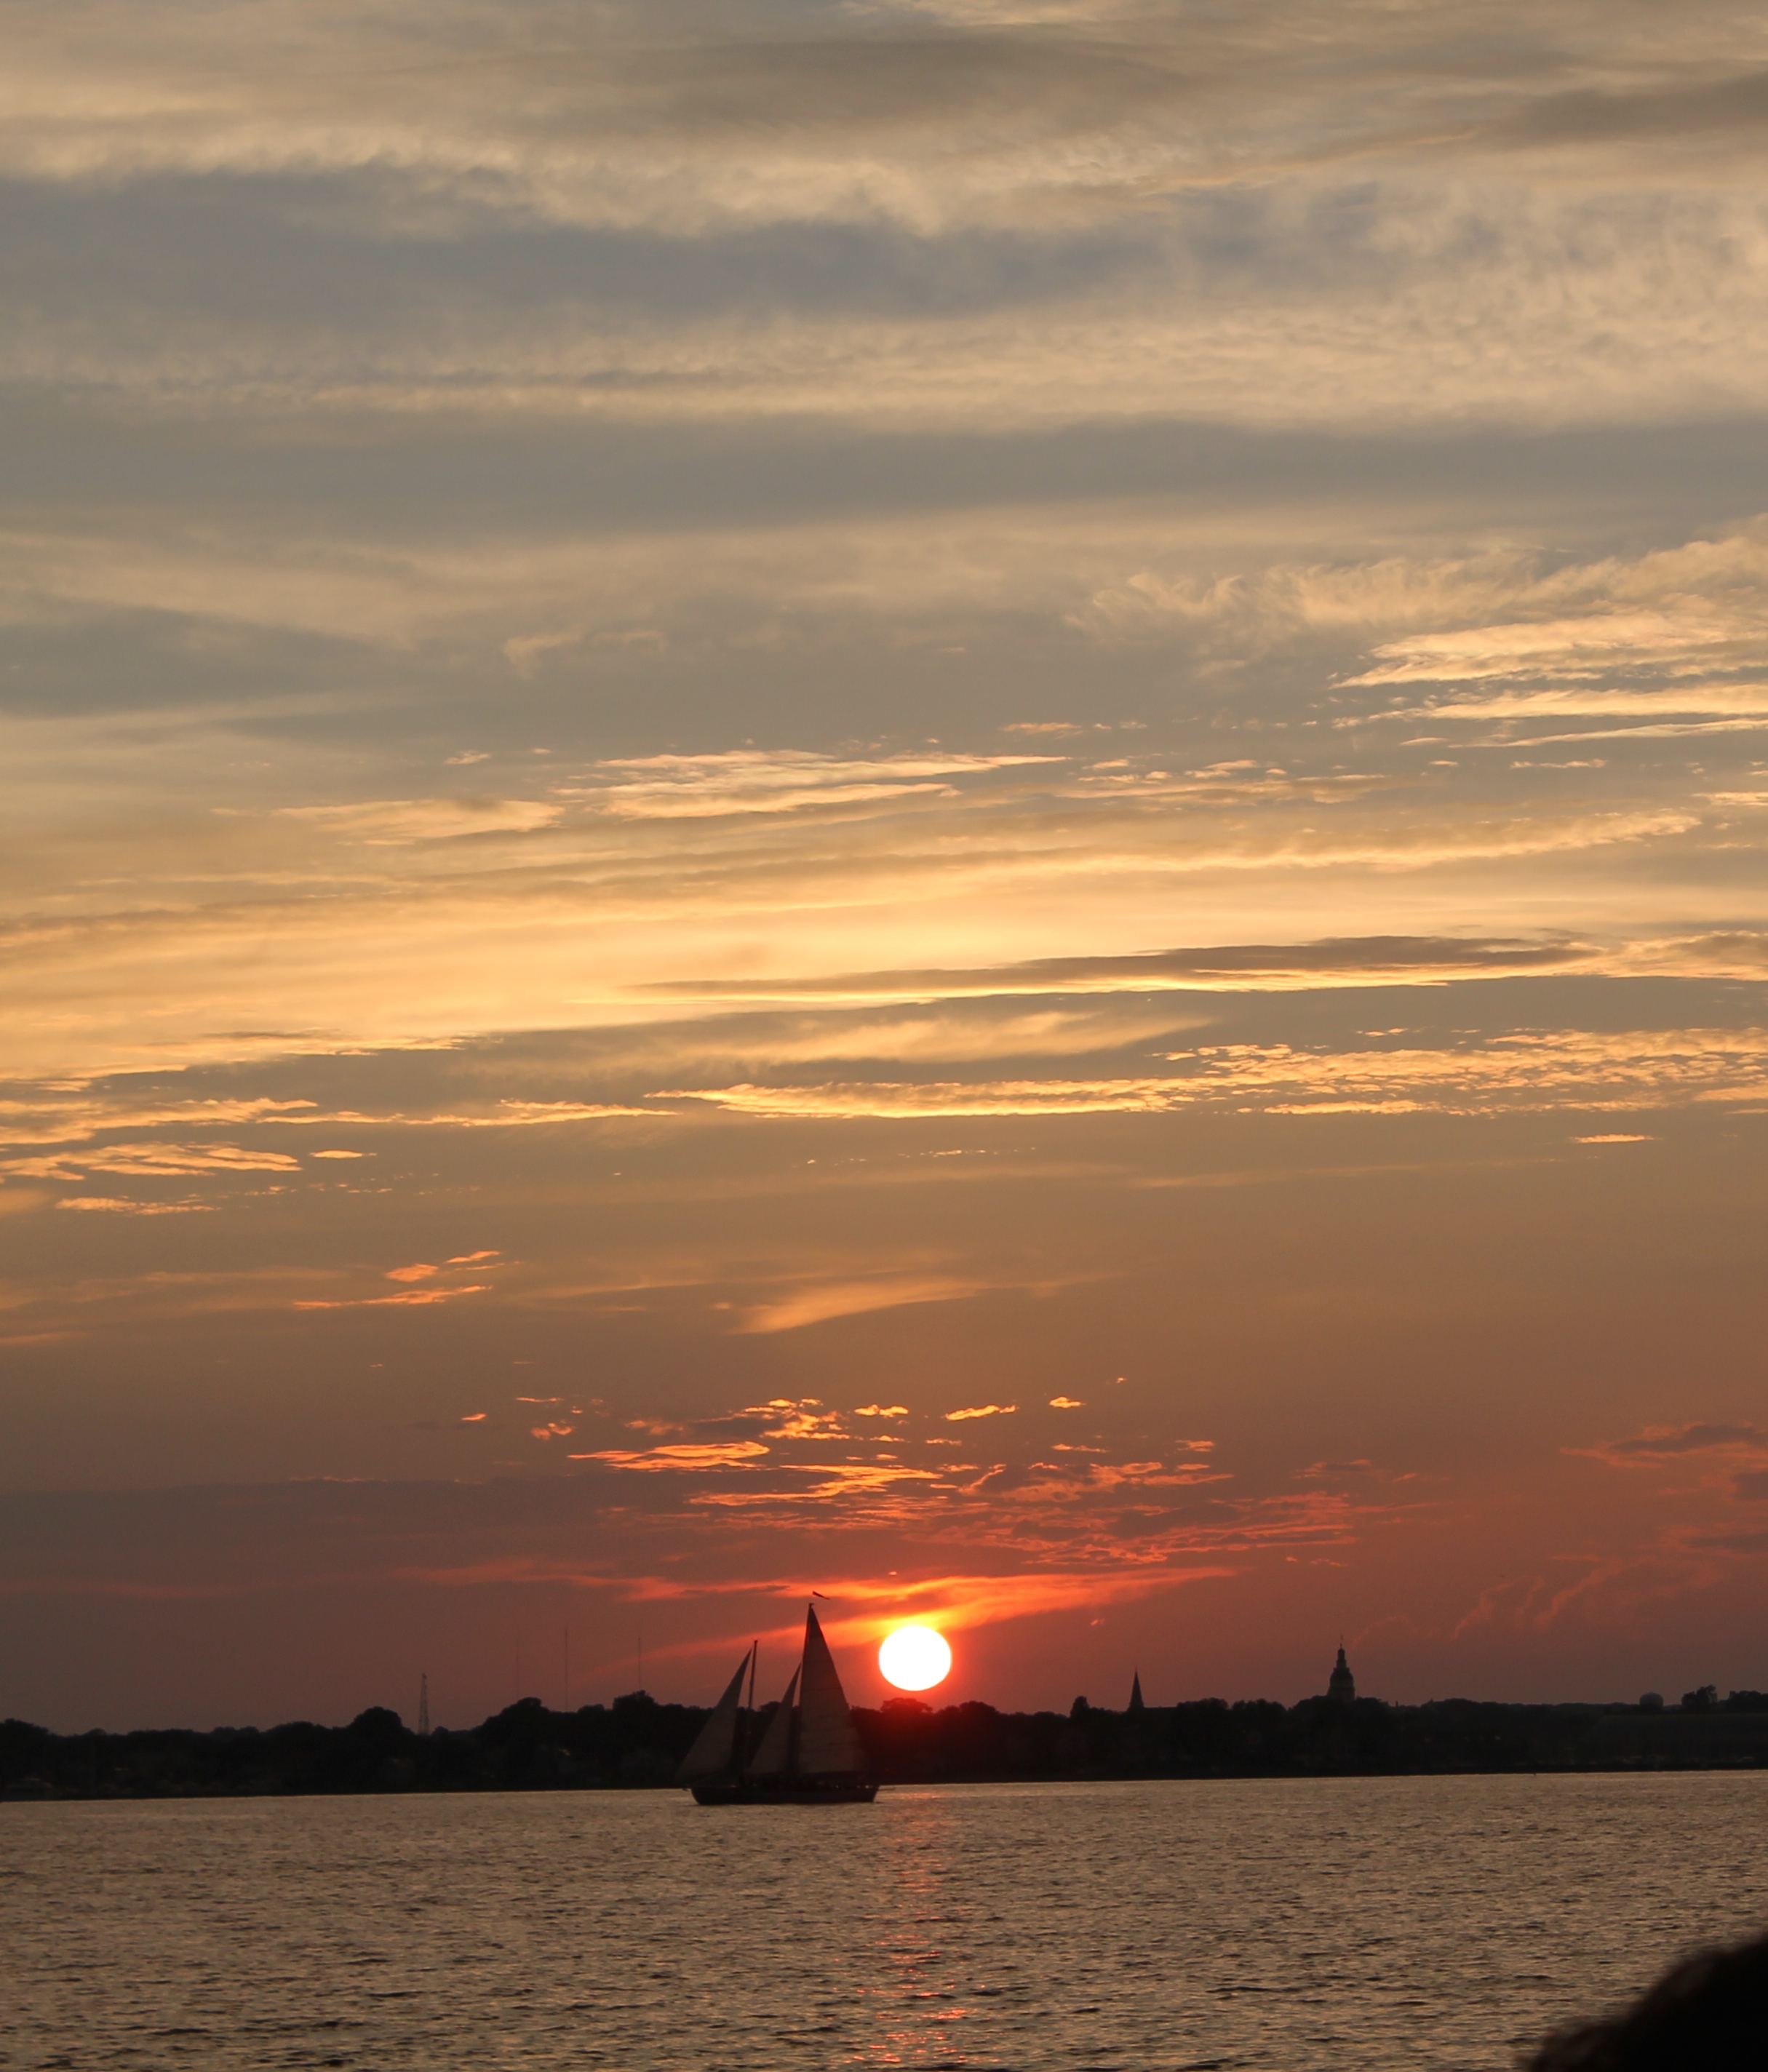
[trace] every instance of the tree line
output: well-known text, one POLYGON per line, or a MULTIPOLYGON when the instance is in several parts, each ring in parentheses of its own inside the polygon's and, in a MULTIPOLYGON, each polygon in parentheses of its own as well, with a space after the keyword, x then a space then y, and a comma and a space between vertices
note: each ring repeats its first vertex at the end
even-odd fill
MULTIPOLYGON (((1514 1704, 1458 1700, 1397 1707, 1377 1700, 1227 1702, 1215 1699, 1116 1713, 1078 1700, 1068 1712, 1004 1713, 980 1701, 938 1708, 907 1697, 853 1713, 874 1773, 887 1783, 1098 1778, 1412 1774, 1599 1769, 1768 1766, 1768 1694, 1708 1688, 1685 1696, 1683 1705, 1514 1704)), ((299 1721, 275 1727, 91 1732, 64 1737, 16 1719, 0 1722, 0 1793, 7 1797, 157 1797, 402 1791, 645 1788, 666 1786, 707 1712, 636 1693, 565 1712, 527 1697, 472 1728, 415 1733, 391 1709, 372 1707, 342 1728, 299 1721)))

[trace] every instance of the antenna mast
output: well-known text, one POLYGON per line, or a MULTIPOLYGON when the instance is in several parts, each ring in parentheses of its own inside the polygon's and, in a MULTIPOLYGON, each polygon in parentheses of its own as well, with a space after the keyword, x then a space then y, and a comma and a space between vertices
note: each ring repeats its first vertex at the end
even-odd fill
POLYGON ((420 1692, 417 1732, 421 1736, 428 1736, 431 1732, 426 1673, 420 1673, 420 1692))

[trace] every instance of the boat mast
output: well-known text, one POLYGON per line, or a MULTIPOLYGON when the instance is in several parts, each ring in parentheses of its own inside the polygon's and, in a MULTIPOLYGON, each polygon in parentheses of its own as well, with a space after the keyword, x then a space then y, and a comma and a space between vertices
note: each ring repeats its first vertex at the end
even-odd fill
MULTIPOLYGON (((733 1732, 732 1773, 734 1777, 741 1774, 750 1752, 746 1748, 743 1715, 740 1711, 733 1732)), ((754 1709, 754 1692, 759 1643, 758 1640, 752 1642, 749 1657, 747 1713, 750 1726, 753 1726, 754 1709)))
MULTIPOLYGON (((787 1746, 783 1774, 789 1776, 798 1771, 802 1711, 801 1707, 793 1707, 788 1725, 787 1746)), ((794 1681, 799 1684, 800 1698, 804 1689, 802 1679, 808 1656, 807 1650, 802 1650, 798 1674, 794 1681)))

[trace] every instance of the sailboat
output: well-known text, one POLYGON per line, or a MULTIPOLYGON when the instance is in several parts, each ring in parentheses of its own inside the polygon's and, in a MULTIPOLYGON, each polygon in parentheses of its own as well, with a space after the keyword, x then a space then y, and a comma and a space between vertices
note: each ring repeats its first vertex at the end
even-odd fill
POLYGON ((865 1757, 832 1656, 812 1605, 808 1607, 802 1658, 759 1740, 754 1740, 754 1682, 759 1643, 749 1649, 676 1773, 676 1782, 689 1788, 701 1805, 870 1803, 877 1797, 878 1783, 865 1775, 865 1757), (742 1703, 746 1676, 750 1686, 750 1704, 742 1703))

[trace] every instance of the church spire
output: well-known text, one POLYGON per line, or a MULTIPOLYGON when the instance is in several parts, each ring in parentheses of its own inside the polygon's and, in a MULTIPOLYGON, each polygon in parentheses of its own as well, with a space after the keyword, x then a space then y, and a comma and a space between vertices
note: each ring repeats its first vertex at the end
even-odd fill
POLYGON ((1139 1669, 1133 1672, 1133 1685, 1127 1711, 1132 1714, 1140 1714, 1146 1709, 1140 1683, 1139 1669))

